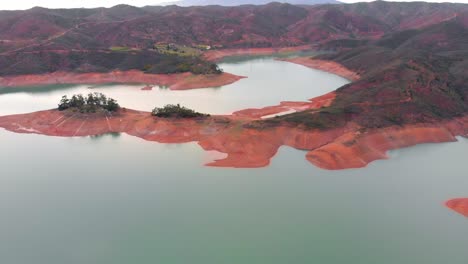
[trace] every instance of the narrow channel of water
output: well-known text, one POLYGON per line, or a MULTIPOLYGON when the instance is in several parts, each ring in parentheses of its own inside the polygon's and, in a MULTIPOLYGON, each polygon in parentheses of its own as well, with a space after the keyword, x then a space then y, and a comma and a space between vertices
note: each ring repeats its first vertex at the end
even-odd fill
POLYGON ((232 84, 217 88, 209 88, 184 91, 171 91, 166 88, 156 88, 151 91, 141 91, 142 85, 63 85, 45 86, 30 88, 0 88, 0 115, 5 115, 31 112, 55 108, 63 95, 84 94, 91 92, 100 92, 118 100, 119 104, 127 108, 146 111, 150 111, 156 106, 160 107, 166 104, 180 104, 206 113, 217 114, 228 114, 234 111, 255 107, 261 107, 275 105, 282 101, 303 101, 332 91, 348 82, 347 80, 335 75, 321 71, 307 68, 303 66, 274 60, 274 58, 267 57, 250 60, 229 59, 220 65, 226 72, 249 77, 232 84))
POLYGON ((205 167, 200 165, 211 158, 195 144, 169 145, 148 142, 126 135, 109 135, 92 138, 59 138, 34 135, 23 135, 0 131, 0 211, 0 262, 20 264, 39 263, 55 264, 70 263, 90 264, 169 263, 255 263, 345 263, 350 264, 439 263, 465 264, 467 259, 468 232, 466 219, 444 207, 443 202, 450 198, 467 196, 468 140, 457 143, 425 145, 393 152, 390 160, 372 163, 368 168, 342 171, 325 171, 311 166, 304 158, 305 153, 286 147, 282 148, 269 167, 260 169, 226 169, 205 167))
MULTIPOLYGON (((0 264, 133 264, 152 263, 175 264, 278 264, 290 263, 353 264, 465 264, 468 259, 468 232, 466 219, 444 207, 445 199, 468 196, 468 162, 468 140, 461 138, 459 143, 429 144, 391 152, 391 159, 372 163, 366 168, 355 170, 327 171, 316 168, 305 160, 305 153, 283 146, 269 167, 258 169, 232 169, 203 167, 203 163, 213 159, 213 154, 204 152, 197 144, 160 144, 121 134, 79 138, 63 138, 17 134, 0 130, 0 264)), ((123 106, 145 110, 162 103, 182 103, 206 112, 223 113, 248 107, 277 104, 281 100, 302 100, 322 94, 345 83, 344 79, 296 65, 264 59, 222 65, 226 70, 251 77, 238 83, 218 89, 171 92, 165 90, 139 91, 141 87, 111 86, 95 89, 118 99, 123 106)), ((1 89, 0 115, 52 108, 63 93, 88 92, 86 85, 23 90, 1 89)))

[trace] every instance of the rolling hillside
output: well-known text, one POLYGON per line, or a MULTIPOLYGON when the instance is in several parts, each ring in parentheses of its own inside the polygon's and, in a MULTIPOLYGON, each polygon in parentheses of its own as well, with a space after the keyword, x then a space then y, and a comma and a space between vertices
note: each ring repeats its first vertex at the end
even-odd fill
POLYGON ((251 5, 262 5, 267 4, 271 2, 276 2, 287 3, 297 5, 304 5, 327 4, 336 4, 341 2, 333 0, 280 0, 276 1, 268 0, 182 0, 169 2, 167 3, 181 6, 198 6, 215 5, 228 6, 251 5))
MULTIPOLYGON (((457 126, 468 112, 468 5, 446 3, 442 4, 418 2, 404 3, 379 1, 370 3, 324 5, 297 5, 274 3, 264 5, 179 7, 175 6, 161 6, 138 8, 122 4, 111 8, 56 10, 39 8, 23 11, 0 11, 0 76, 21 79, 23 74, 39 74, 58 72, 87 73, 136 70, 140 73, 168 73, 189 72, 201 74, 221 73, 217 66, 200 55, 208 49, 308 46, 330 52, 317 59, 336 62, 361 77, 333 92, 331 105, 264 120, 253 121, 247 128, 284 127, 328 131, 347 128, 358 137, 367 131, 391 127, 397 130, 408 125, 435 126, 447 121, 458 127, 456 135, 466 135, 465 125, 457 126)), ((421 142, 433 142, 431 135, 415 133, 412 137, 422 136, 421 142)), ((359 148, 355 138, 340 145, 359 148)), ((404 141, 401 146, 411 146, 404 141)), ((390 145, 394 140, 389 136, 390 145)))

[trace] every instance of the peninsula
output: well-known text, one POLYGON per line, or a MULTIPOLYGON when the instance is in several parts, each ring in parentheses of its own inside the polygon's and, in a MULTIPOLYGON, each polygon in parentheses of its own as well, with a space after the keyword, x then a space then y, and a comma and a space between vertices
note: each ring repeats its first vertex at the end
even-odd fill
MULTIPOLYGON (((39 8, 3 13, 0 22, 0 86, 7 87, 70 83, 140 83, 148 86, 163 85, 175 90, 222 86, 244 78, 223 71, 216 63, 227 56, 240 55, 264 55, 283 53, 291 55, 283 60, 343 76, 351 81, 334 92, 302 102, 280 102, 276 105, 255 109, 240 109, 228 116, 209 116, 180 106, 158 107, 151 113, 117 107, 110 111, 87 111, 88 107, 74 111, 47 110, 33 113, 0 117, 0 126, 10 131, 67 137, 98 135, 108 133, 125 133, 151 141, 166 143, 197 142, 204 150, 214 150, 227 154, 226 158, 212 162, 208 166, 231 167, 260 167, 268 165, 271 159, 283 145, 307 151, 306 159, 317 167, 333 170, 363 167, 375 160, 387 158, 386 151, 420 144, 457 141, 456 136, 468 137, 468 5, 443 3, 397 3, 378 1, 358 4, 302 6, 274 3, 262 6, 152 7, 139 8, 123 5, 110 8, 68 11, 39 8), (316 56, 301 56, 301 51, 316 51, 316 56)), ((447 206, 466 215, 466 200, 448 201, 447 206)), ((109 107, 109 101, 101 99, 102 106, 109 107)))

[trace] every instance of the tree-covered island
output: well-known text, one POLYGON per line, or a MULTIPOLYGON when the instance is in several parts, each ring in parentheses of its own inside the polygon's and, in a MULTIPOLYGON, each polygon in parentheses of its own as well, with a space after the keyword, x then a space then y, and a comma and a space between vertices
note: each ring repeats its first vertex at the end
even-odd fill
POLYGON ((169 104, 161 108, 157 107, 153 109, 152 114, 153 116, 161 118, 196 118, 209 117, 210 115, 197 112, 191 109, 184 107, 179 104, 175 105, 171 104, 169 104))
POLYGON ((86 97, 81 94, 74 95, 69 99, 65 94, 62 98, 58 106, 58 110, 61 111, 67 110, 78 111, 82 113, 86 113, 107 112, 113 112, 117 111, 120 107, 116 100, 107 97, 101 93, 89 93, 86 97))

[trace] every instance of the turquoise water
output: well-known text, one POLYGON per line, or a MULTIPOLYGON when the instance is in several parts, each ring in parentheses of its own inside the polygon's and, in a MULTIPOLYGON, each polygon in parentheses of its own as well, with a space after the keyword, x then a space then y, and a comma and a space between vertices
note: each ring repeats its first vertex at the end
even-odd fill
POLYGON ((468 141, 434 145, 425 145, 393 152, 390 160, 372 163, 368 168, 335 172, 318 169, 307 163, 302 152, 286 147, 282 148, 269 167, 260 169, 224 169, 204 167, 202 163, 210 159, 196 144, 166 145, 148 142, 125 135, 110 135, 97 138, 58 138, 33 135, 22 135, 1 131, 0 175, 0 262, 20 264, 37 263, 85 263, 89 264, 120 263, 331 263, 375 264, 414 263, 437 264, 443 263, 464 264, 468 258, 468 238, 467 219, 443 207, 443 202, 450 198, 468 195, 467 158, 468 141))
POLYGON ((32 88, 0 88, 0 115, 4 115, 29 112, 55 108, 63 95, 71 95, 79 93, 86 94, 90 92, 101 92, 117 100, 121 105, 131 109, 150 111, 155 107, 159 107, 169 103, 175 104, 179 103, 202 112, 214 114, 227 114, 242 109, 275 105, 282 101, 303 101, 329 92, 349 82, 340 77, 321 71, 310 69, 300 65, 278 61, 271 58, 266 57, 247 60, 231 59, 219 65, 227 72, 248 77, 233 84, 217 88, 198 89, 186 91, 171 91, 167 89, 157 87, 151 91, 140 91, 146 85, 80 85, 76 86, 68 85, 44 86, 32 88))
MULTIPOLYGON (((366 168, 356 170, 328 171, 315 168, 304 159, 305 152, 286 147, 281 148, 269 167, 257 169, 230 169, 205 167, 201 165, 216 157, 214 153, 204 153, 196 143, 167 145, 150 142, 123 134, 104 135, 99 137, 63 138, 15 134, 0 129, 0 264, 140 264, 145 263, 182 264, 282 264, 286 263, 349 264, 466 264, 468 260, 468 236, 467 219, 445 208, 443 204, 447 199, 468 196, 467 158, 468 140, 460 137, 460 142, 418 146, 391 152, 391 160, 373 162, 366 168)), ((1 97, 22 94, 36 98, 51 92, 40 93, 5 93, 1 97)), ((250 67, 248 63, 232 65, 232 67, 250 67)), ((0 110, 7 111, 8 107, 1 105, 0 110)))

